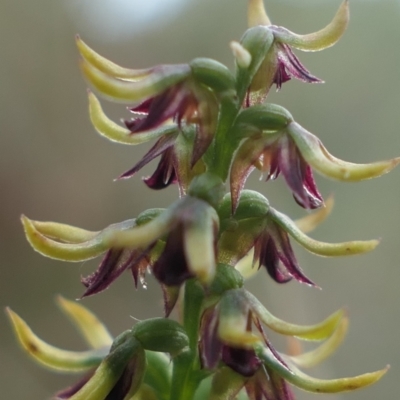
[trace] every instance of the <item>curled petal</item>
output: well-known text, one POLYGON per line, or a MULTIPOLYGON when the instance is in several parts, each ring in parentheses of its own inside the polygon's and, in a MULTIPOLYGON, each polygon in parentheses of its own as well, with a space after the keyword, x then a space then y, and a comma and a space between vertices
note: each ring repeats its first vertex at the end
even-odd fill
POLYGON ((91 369, 99 365, 108 352, 108 348, 102 349, 79 352, 68 351, 57 348, 46 343, 35 335, 23 319, 7 307, 6 311, 12 323, 15 332, 22 347, 38 362, 50 368, 68 372, 77 372, 91 369))
POLYGON ((91 122, 98 133, 102 136, 112 141, 125 144, 134 145, 140 144, 155 139, 159 138, 164 135, 167 135, 176 130, 176 126, 171 125, 162 127, 158 129, 152 130, 145 132, 132 134, 130 130, 117 124, 108 118, 104 113, 100 103, 96 96, 90 91, 88 92, 89 104, 89 111, 91 122))
POLYGON ((175 221, 174 210, 179 207, 180 201, 177 201, 173 206, 156 217, 149 222, 126 231, 109 231, 104 239, 108 246, 108 247, 119 248, 145 248, 170 231, 175 221))
POLYGON ((349 20, 349 0, 344 0, 333 19, 326 27, 321 30, 314 33, 303 35, 299 35, 281 27, 272 27, 276 40, 277 40, 293 47, 305 51, 319 51, 331 47, 339 40, 346 30, 349 20))
POLYGON ((126 103, 139 103, 151 97, 158 95, 169 87, 178 83, 187 77, 191 71, 188 65, 181 65, 161 66, 156 69, 149 75, 139 81, 130 82, 117 79, 102 72, 84 60, 81 60, 80 66, 83 73, 88 82, 104 96, 114 100, 126 103))
POLYGON ((70 243, 66 240, 71 237, 71 233, 75 229, 59 230, 58 235, 55 240, 44 235, 39 229, 43 226, 48 227, 50 223, 38 223, 22 215, 21 219, 27 239, 33 248, 40 253, 48 257, 60 260, 75 262, 87 260, 96 257, 108 249, 105 239, 109 232, 115 230, 124 230, 132 228, 135 224, 134 220, 128 220, 118 224, 111 225, 88 240, 81 242, 74 242, 70 243))
POLYGON ((292 220, 285 215, 271 208, 270 211, 270 216, 300 244, 309 251, 315 254, 323 256, 342 256, 360 254, 371 251, 379 244, 378 240, 344 242, 340 243, 332 243, 320 242, 310 238, 301 231, 292 220))
POLYGON ((263 0, 248 0, 248 25, 249 27, 253 27, 259 25, 267 25, 265 26, 271 25, 271 23, 268 17, 265 9, 263 0))
POLYGON ((57 296, 57 303, 61 309, 69 318, 73 323, 89 345, 90 346, 95 349, 102 348, 108 348, 112 345, 113 338, 103 323, 90 311, 87 308, 76 302, 68 300, 61 296, 57 296))
POLYGON ((331 195, 325 202, 325 206, 320 208, 315 212, 295 221, 294 221, 296 225, 303 233, 307 233, 314 230, 321 223, 330 215, 334 205, 334 199, 331 195))
POLYGON ((316 171, 325 176, 336 180, 347 181, 359 181, 378 177, 389 172, 400 163, 400 157, 389 160, 365 164, 357 164, 344 161, 332 156, 323 145, 319 139, 315 136, 296 123, 291 123, 288 128, 288 134, 292 137, 303 157, 316 171))
POLYGON ((307 368, 311 368, 320 363, 329 357, 341 344, 347 332, 349 321, 347 316, 344 316, 337 327, 332 336, 315 349, 311 351, 295 356, 291 356, 290 360, 300 367, 307 368))
POLYGON ((120 78, 126 80, 130 80, 134 81, 145 77, 152 73, 155 68, 143 69, 131 69, 120 67, 119 65, 115 64, 97 53, 92 49, 77 35, 76 38, 76 43, 81 56, 90 64, 102 72, 115 78, 120 78))
MULTIPOLYGON (((53 239, 62 241, 68 243, 78 243, 85 242, 92 239, 101 232, 97 231, 91 231, 61 223, 37 221, 29 220, 34 227, 40 234, 53 239)), ((24 215, 22 218, 24 224, 24 219, 28 220, 24 215)))
POLYGON ((331 336, 336 329, 339 323, 345 314, 345 310, 339 310, 331 315, 319 324, 313 325, 297 325, 288 323, 274 316, 259 302, 257 298, 250 293, 246 291, 245 295, 248 300, 251 309, 266 326, 278 333, 285 335, 294 336, 304 340, 317 341, 324 340, 331 336))
POLYGON ((262 346, 256 346, 255 350, 258 357, 268 366, 274 370, 286 380, 290 383, 306 391, 318 393, 335 393, 359 389, 370 385, 378 381, 387 371, 389 367, 384 368, 382 370, 353 377, 329 380, 325 380, 313 378, 305 374, 294 366, 290 365, 290 370, 281 363, 277 362, 269 349, 262 346))

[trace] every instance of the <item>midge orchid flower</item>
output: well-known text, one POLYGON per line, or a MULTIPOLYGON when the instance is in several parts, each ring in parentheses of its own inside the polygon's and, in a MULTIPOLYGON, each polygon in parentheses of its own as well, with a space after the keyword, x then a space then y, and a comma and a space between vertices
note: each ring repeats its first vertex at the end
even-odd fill
POLYGON ((283 284, 293 279, 312 287, 316 286, 299 265, 291 245, 291 239, 312 253, 323 257, 355 255, 372 251, 380 242, 373 240, 324 243, 307 236, 332 210, 332 198, 324 200, 315 183, 313 172, 338 181, 355 182, 377 177, 390 171, 400 163, 400 158, 366 164, 355 164, 338 159, 329 153, 318 138, 303 128, 285 108, 265 101, 273 83, 279 88, 292 78, 311 83, 321 82, 302 65, 293 50, 318 51, 334 45, 345 32, 349 19, 349 2, 345 0, 329 25, 315 33, 300 36, 270 22, 261 0, 248 0, 249 27, 240 40, 229 43, 237 65, 235 74, 217 61, 201 58, 179 65, 160 65, 140 70, 121 67, 101 56, 77 37, 83 75, 94 90, 107 99, 128 104, 133 117, 120 125, 107 118, 95 93, 88 91, 90 119, 96 131, 108 140, 129 145, 154 142, 146 154, 118 178, 130 178, 156 158, 160 158, 154 172, 143 181, 151 189, 159 190, 175 183, 179 189, 179 199, 165 208, 145 210, 138 216, 94 232, 61 223, 35 221, 22 215, 22 222, 28 241, 36 251, 55 260, 79 262, 102 256, 99 268, 81 280, 85 288, 82 298, 102 292, 126 271, 130 271, 137 288, 139 282, 146 288, 145 274, 152 273, 161 286, 164 294, 165 318, 154 318, 139 322, 114 339, 95 316, 81 305, 59 298, 59 304, 92 349, 82 352, 66 351, 53 347, 38 338, 21 318, 8 308, 7 313, 21 345, 36 361, 50 368, 67 372, 84 372, 84 379, 56 395, 58 399, 89 400, 295 400, 295 387, 315 393, 331 393, 359 389, 374 383, 384 375, 388 368, 354 377, 325 380, 312 378, 300 370, 316 365, 331 355, 342 342, 348 327, 347 314, 341 309, 315 325, 299 325, 286 322, 271 314, 258 299, 244 288, 244 278, 264 268, 275 283, 283 284), (267 181, 282 175, 297 203, 305 209, 319 209, 295 222, 272 205, 262 194, 245 188, 248 175, 256 168, 265 173, 267 181), (320 342, 314 350, 292 354, 276 349, 271 340, 270 330, 295 340, 320 342), (168 318, 175 309, 179 310, 178 321, 168 318))

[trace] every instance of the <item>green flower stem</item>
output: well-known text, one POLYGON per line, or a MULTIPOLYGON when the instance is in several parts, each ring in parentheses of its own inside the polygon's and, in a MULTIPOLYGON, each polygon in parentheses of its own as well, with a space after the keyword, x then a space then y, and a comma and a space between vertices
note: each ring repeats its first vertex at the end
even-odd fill
POLYGON ((185 285, 184 306, 183 315, 183 324, 187 334, 189 338, 189 345, 192 352, 197 353, 197 346, 199 330, 200 320, 203 307, 204 292, 198 281, 194 279, 188 280, 185 285))
POLYGON ((170 400, 179 400, 192 399, 202 377, 199 373, 199 361, 197 344, 199 334, 200 320, 203 308, 204 292, 198 281, 191 279, 185 283, 185 290, 183 310, 183 325, 189 338, 189 349, 183 352, 173 359, 173 371, 170 400))
POLYGON ((240 103, 230 95, 225 96, 227 97, 222 98, 221 103, 220 117, 215 136, 214 147, 210 150, 214 153, 209 166, 209 172, 213 173, 221 178, 224 182, 227 180, 233 155, 239 143, 238 139, 231 135, 230 135, 232 127, 240 109, 240 103))

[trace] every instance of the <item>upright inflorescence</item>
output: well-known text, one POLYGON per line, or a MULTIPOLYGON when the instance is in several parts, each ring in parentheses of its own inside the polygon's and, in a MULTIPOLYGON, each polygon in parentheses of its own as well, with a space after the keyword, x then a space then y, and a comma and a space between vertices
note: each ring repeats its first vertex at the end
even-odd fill
POLYGON ((312 253, 323 256, 354 255, 374 250, 377 240, 328 243, 316 241, 306 234, 328 215, 332 207, 332 199, 324 200, 314 180, 313 171, 338 181, 357 181, 373 178, 388 172, 400 162, 399 158, 367 164, 353 164, 332 156, 317 137, 303 128, 284 107, 266 102, 272 85, 279 89, 292 78, 311 83, 323 82, 307 70, 292 50, 317 51, 333 46, 345 32, 349 17, 348 0, 344 1, 330 24, 316 33, 300 35, 270 23, 261 0, 249 0, 248 15, 249 27, 240 40, 230 43, 236 65, 234 73, 217 61, 201 58, 180 65, 162 65, 140 70, 123 68, 102 57, 77 37, 83 75, 93 89, 106 98, 128 104, 133 115, 122 127, 107 118, 94 92, 88 91, 90 118, 96 130, 109 140, 130 145, 153 141, 153 147, 133 166, 119 177, 130 178, 153 159, 160 159, 154 173, 142 180, 149 188, 159 190, 171 185, 177 185, 180 197, 166 209, 148 209, 136 218, 117 223, 95 232, 58 223, 35 221, 23 216, 22 221, 28 241, 41 254, 59 260, 79 262, 103 255, 99 267, 90 275, 82 278, 84 297, 102 292, 127 270, 132 274, 136 285, 144 283, 146 273, 153 273, 164 293, 165 317, 138 322, 129 330, 114 338, 97 318, 83 306, 59 297, 59 305, 85 338, 90 350, 82 352, 65 351, 49 345, 38 338, 18 315, 8 309, 8 313, 21 345, 39 362, 56 370, 85 373, 76 385, 57 393, 57 399, 90 400, 174 400, 209 399, 292 400, 294 396, 291 385, 313 392, 330 393, 362 388, 379 380, 388 368, 350 378, 323 380, 310 377, 299 369, 313 366, 328 357, 340 344, 347 330, 348 320, 344 310, 339 310, 318 324, 301 326, 282 321, 267 310, 244 286, 244 278, 263 268, 276 283, 283 284, 293 279, 310 286, 316 286, 299 265, 291 245, 292 239, 312 253), (267 181, 282 175, 295 201, 304 209, 320 209, 295 222, 274 208, 262 194, 245 189, 247 178, 254 169, 265 172, 267 181), (322 342, 314 350, 290 356, 276 350, 270 340, 269 330, 300 340, 322 342), (177 322, 168 317, 179 300, 182 304, 181 320, 177 322))

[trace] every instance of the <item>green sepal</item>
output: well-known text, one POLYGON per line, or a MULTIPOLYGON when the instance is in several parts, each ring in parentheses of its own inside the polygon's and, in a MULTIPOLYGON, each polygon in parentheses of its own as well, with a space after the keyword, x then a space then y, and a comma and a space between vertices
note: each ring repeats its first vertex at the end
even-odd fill
MULTIPOLYGON (((254 105, 243 110, 239 114, 235 122, 235 127, 241 131, 241 126, 251 126, 263 131, 274 131, 284 129, 289 123, 293 121, 293 118, 289 111, 283 107, 275 104, 268 103, 266 104, 254 105)), ((246 135, 247 137, 247 130, 245 130, 246 135)))
POLYGON ((239 374, 228 367, 225 366, 221 368, 214 374, 211 386, 210 394, 207 400, 231 400, 235 399, 237 395, 243 387, 245 383, 247 378, 239 374))
POLYGON ((220 230, 221 234, 218 244, 218 262, 233 265, 237 263, 242 257, 244 257, 253 246, 256 239, 265 228, 269 209, 269 204, 267 199, 260 194, 254 191, 244 190, 241 195, 239 205, 234 215, 231 217, 232 207, 231 194, 225 195, 218 210, 221 226, 220 230))
MULTIPOLYGON (((242 220, 250 218, 261 218, 265 217, 268 213, 270 208, 268 200, 264 196, 259 193, 255 191, 249 190, 242 190, 239 203, 233 218, 236 220, 242 220)), ((218 209, 218 214, 222 225, 224 221, 228 220, 232 218, 232 204, 230 192, 223 197, 218 209)))
POLYGON ((169 353, 173 356, 175 356, 180 353, 189 346, 189 339, 184 328, 178 322, 165 318, 154 318, 138 322, 133 328, 132 333, 142 345, 145 350, 155 351, 169 353))
POLYGON ((247 30, 242 37, 240 42, 243 47, 251 54, 252 58, 251 65, 247 68, 237 68, 237 92, 240 101, 243 101, 245 94, 249 87, 254 77, 258 71, 266 56, 273 44, 274 40, 274 35, 267 26, 259 26, 253 27, 247 30))
POLYGON ((240 272, 233 267, 229 265, 225 264, 219 264, 216 271, 216 275, 212 284, 209 289, 209 294, 219 296, 228 290, 233 289, 238 289, 244 286, 244 280, 240 272))
POLYGON ((212 59, 204 58, 197 58, 192 61, 189 64, 192 70, 192 75, 196 81, 201 83, 220 93, 230 91, 234 92, 235 88, 235 80, 232 74, 226 66, 212 59))

